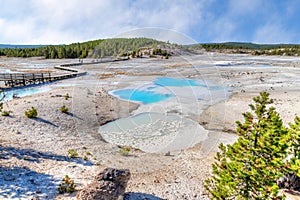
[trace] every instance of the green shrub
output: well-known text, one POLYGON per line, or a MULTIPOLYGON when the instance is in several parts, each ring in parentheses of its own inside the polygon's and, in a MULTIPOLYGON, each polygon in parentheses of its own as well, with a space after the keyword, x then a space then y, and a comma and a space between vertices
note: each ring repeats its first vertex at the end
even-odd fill
POLYGON ((64 97, 66 101, 67 100, 70 98, 70 97, 68 93, 66 93, 64 97))
POLYGON ((2 116, 9 116, 10 114, 10 112, 5 110, 4 109, 1 113, 2 116))
POLYGON ((131 149, 129 148, 131 147, 126 147, 124 146, 119 149, 119 153, 124 156, 128 156, 131 149))
POLYGON ((72 181, 68 175, 67 175, 61 180, 63 181, 59 184, 58 188, 58 192, 61 194, 68 193, 72 193, 76 191, 76 186, 73 179, 72 181))
POLYGON ((26 112, 25 110, 25 116, 29 118, 36 118, 38 114, 37 111, 33 106, 32 108, 27 110, 26 112))
POLYGON ((83 160, 88 160, 88 157, 85 155, 84 154, 83 160))
POLYGON ((84 160, 88 160, 88 156, 91 156, 92 155, 91 152, 87 151, 83 154, 85 154, 83 158, 84 160))
POLYGON ((71 150, 68 150, 68 155, 70 158, 74 158, 78 157, 78 153, 73 149, 69 149, 71 150))
POLYGON ((64 113, 68 113, 68 109, 64 104, 60 109, 61 112, 64 113))

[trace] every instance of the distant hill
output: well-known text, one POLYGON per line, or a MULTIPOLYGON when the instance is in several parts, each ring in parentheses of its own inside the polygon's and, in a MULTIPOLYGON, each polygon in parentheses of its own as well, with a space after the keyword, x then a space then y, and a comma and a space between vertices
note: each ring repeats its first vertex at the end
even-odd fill
POLYGON ((208 50, 209 49, 245 49, 260 50, 265 49, 284 48, 295 48, 295 47, 299 48, 300 46, 299 44, 258 44, 252 43, 234 42, 227 42, 223 43, 203 43, 192 45, 191 44, 190 48, 200 48, 198 47, 204 48, 208 50))
POLYGON ((102 39, 66 45, 20 45, 0 44, 0 56, 17 57, 41 57, 54 59, 69 58, 101 58, 109 56, 117 57, 128 56, 137 57, 145 55, 150 56, 158 55, 167 57, 171 55, 176 55, 188 53, 202 53, 205 51, 213 51, 225 53, 241 53, 257 55, 275 55, 300 56, 300 44, 261 44, 237 42, 215 43, 203 43, 191 45, 178 45, 147 38, 114 38, 112 39, 102 39))
POLYGON ((48 45, 19 45, 5 44, 0 44, 0 49, 9 48, 9 49, 20 48, 34 48, 46 46, 48 45))
POLYGON ((207 51, 214 51, 226 53, 241 53, 257 55, 277 55, 296 56, 300 56, 300 45, 298 44, 257 44, 253 43, 233 42, 228 42, 224 43, 207 43, 197 44, 189 46, 190 51, 196 51, 201 49, 205 49, 207 51))
POLYGON ((11 45, 3 45, 3 47, 12 47, 10 48, 0 48, 0 56, 17 57, 35 57, 40 56, 53 59, 59 58, 84 58, 89 57, 96 58, 100 58, 108 56, 130 56, 134 57, 147 52, 148 54, 166 56, 171 54, 168 52, 176 52, 172 50, 182 47, 180 45, 172 44, 147 38, 114 38, 112 39, 104 39, 89 41, 81 43, 75 43, 68 45, 50 45, 46 46, 42 45, 25 45, 21 46, 11 45))
POLYGON ((115 38, 111 39, 106 39, 104 40, 95 47, 89 54, 89 56, 96 58, 98 58, 108 56, 128 56, 133 54, 137 56, 138 56, 143 53, 146 53, 156 55, 161 55, 166 56, 166 54, 175 54, 176 50, 182 47, 183 46, 168 43, 152 39, 146 38, 115 38))

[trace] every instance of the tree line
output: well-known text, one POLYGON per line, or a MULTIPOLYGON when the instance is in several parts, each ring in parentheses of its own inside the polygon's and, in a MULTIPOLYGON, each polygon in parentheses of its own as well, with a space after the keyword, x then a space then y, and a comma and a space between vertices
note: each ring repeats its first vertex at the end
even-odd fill
POLYGON ((49 58, 53 59, 60 58, 85 58, 87 57, 90 50, 94 48, 100 43, 103 41, 101 40, 93 40, 95 41, 90 41, 82 43, 75 43, 68 45, 52 45, 33 48, 8 48, 0 49, 0 56, 17 57, 39 57, 41 56, 47 59, 49 58))
POLYGON ((300 45, 296 44, 258 44, 252 43, 234 42, 228 42, 224 43, 207 43, 192 45, 191 48, 197 48, 201 47, 207 50, 214 49, 242 49, 261 50, 280 49, 283 48, 300 48, 300 45))
POLYGON ((162 50, 162 48, 174 48, 174 45, 152 39, 144 38, 116 38, 114 39, 109 39, 97 40, 80 43, 75 43, 68 45, 53 45, 31 48, 8 48, 0 49, 0 56, 17 57, 43 57, 47 59, 78 58, 85 58, 89 57, 94 58, 102 58, 108 56, 124 56, 135 55, 132 57, 139 56, 140 50, 146 47, 155 49, 154 51, 156 55, 167 55, 166 50, 162 50))
POLYGON ((231 52, 236 53, 249 53, 253 55, 275 55, 296 56, 300 56, 300 45, 296 44, 264 44, 244 43, 232 42, 229 42, 225 43, 209 43, 193 45, 189 48, 192 49, 196 49, 203 48, 207 51, 216 51, 231 50, 231 52))
POLYGON ((171 44, 159 41, 153 39, 143 38, 130 38, 126 39, 120 38, 116 38, 114 39, 107 39, 102 42, 93 49, 91 53, 91 57, 96 58, 101 58, 107 56, 115 56, 113 57, 120 56, 118 57, 127 56, 137 57, 141 56, 141 54, 142 50, 149 49, 153 49, 153 55, 161 55, 166 56, 166 50, 163 50, 163 48, 175 48, 173 44, 171 44))

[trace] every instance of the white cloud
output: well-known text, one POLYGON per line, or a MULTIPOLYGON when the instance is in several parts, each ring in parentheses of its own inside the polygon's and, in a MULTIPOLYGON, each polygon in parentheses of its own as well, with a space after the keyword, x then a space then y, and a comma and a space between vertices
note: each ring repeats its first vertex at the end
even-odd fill
POLYGON ((259 10, 262 5, 263 1, 259 0, 231 0, 229 1, 230 13, 233 15, 246 15, 255 13, 259 10))
POLYGON ((193 44, 197 43, 195 40, 186 35, 173 30, 168 29, 156 28, 148 27, 150 28, 144 28, 136 29, 129 31, 124 32, 116 35, 115 37, 120 38, 125 38, 140 37, 144 37, 156 39, 162 41, 167 41, 171 43, 184 44, 193 44))
POLYGON ((235 36, 235 32, 239 30, 236 30, 236 27, 235 22, 226 17, 221 17, 223 18, 216 19, 211 23, 210 23, 208 28, 210 32, 209 32, 214 42, 224 42, 233 41, 235 36))
POLYGON ((254 38, 254 42, 257 43, 291 43, 292 41, 293 36, 292 33, 291 33, 282 26, 279 24, 270 23, 265 25, 260 28, 258 28, 255 34, 254 38))
POLYGON ((150 27, 156 27, 175 30, 186 33, 201 20, 201 3, 197 1, 177 1, 172 2, 168 1, 151 1, 147 0, 137 1, 126 0, 122 1, 114 0, 109 1, 105 0, 91 1, 83 0, 42 0, 36 1, 32 0, 26 4, 20 0, 15 0, 10 4, 6 3, 6 8, 10 8, 14 7, 14 12, 18 15, 12 15, 0 16, 5 23, 0 26, 2 33, 0 37, 0 43, 29 43, 33 44, 50 43, 67 43, 94 39, 111 37, 119 33, 137 28, 150 27), (28 10, 23 8, 27 6, 28 10))
MULTIPOLYGON (((256 27, 255 28, 253 32, 253 42, 260 43, 292 43, 296 40, 296 35, 294 31, 292 26, 288 24, 286 20, 288 19, 289 12, 290 12, 288 7, 284 7, 286 8, 281 8, 280 12, 276 11, 275 9, 271 10, 270 9, 270 14, 267 15, 264 20, 261 20, 261 25, 260 25, 256 27)), ((272 7, 273 5, 269 6, 272 7)))
MULTIPOLYGON (((58 44, 76 42, 102 38, 109 38, 124 32, 132 34, 141 34, 141 30, 144 28, 149 31, 154 31, 146 28, 153 27, 163 30, 169 29, 194 37, 198 42, 231 41, 260 41, 265 43, 269 41, 275 41, 277 37, 284 41, 288 41, 295 40, 299 41, 295 35, 299 29, 296 22, 294 24, 280 19, 285 17, 290 16, 296 20, 298 16, 296 13, 299 6, 290 6, 289 3, 282 4, 284 8, 278 9, 273 2, 266 2, 259 0, 230 0, 226 1, 216 0, 187 0, 183 1, 179 0, 170 1, 166 0, 67 0, 30 0, 26 1, 22 0, 2 0, 0 10, 0 43, 39 44, 58 44), (277 31, 272 33, 272 38, 267 34, 270 30, 277 31), (284 28, 289 27, 294 26, 288 31, 284 28), (272 12, 272 8, 277 8, 276 12, 272 12), (287 37, 295 36, 292 39, 287 37)), ((153 37, 158 36, 165 39, 164 31, 154 32, 149 34, 142 31, 144 35, 139 36, 153 35, 153 37)), ((298 5, 297 0, 288 0, 294 5, 298 5)), ((171 33, 172 38, 177 38, 171 33)))

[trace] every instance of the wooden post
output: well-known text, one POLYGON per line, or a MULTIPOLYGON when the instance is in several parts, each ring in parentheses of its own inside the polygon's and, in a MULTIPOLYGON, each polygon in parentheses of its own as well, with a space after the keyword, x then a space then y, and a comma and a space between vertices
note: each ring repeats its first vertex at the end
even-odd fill
POLYGON ((41 77, 42 75, 42 83, 44 83, 44 77, 42 72, 41 77))
POLYGON ((33 77, 33 84, 35 84, 35 75, 36 74, 32 73, 33 77))
POLYGON ((23 86, 25 86, 26 85, 25 76, 26 75, 22 74, 23 80, 23 86))
POLYGON ((14 87, 12 74, 10 74, 10 79, 11 77, 10 83, 11 81, 11 87, 14 87))

